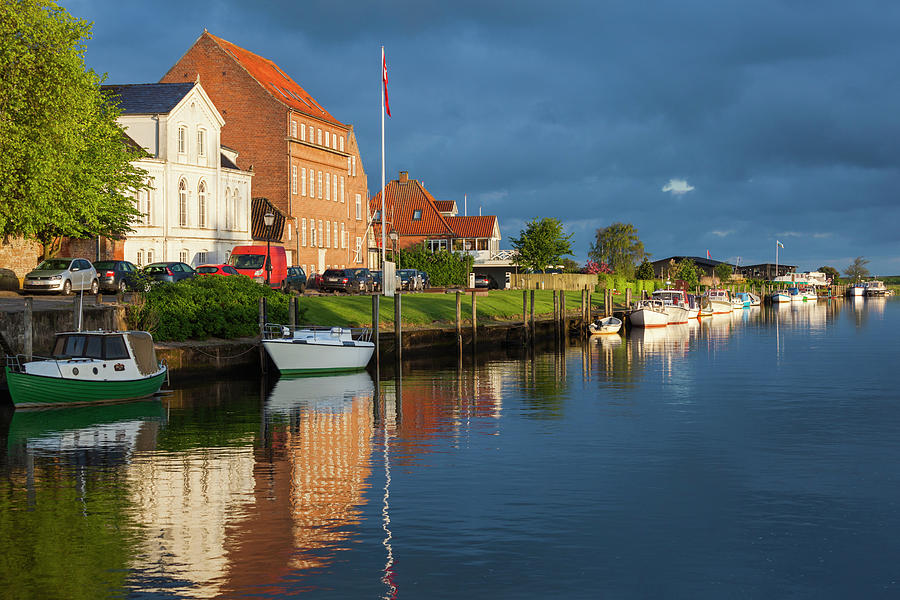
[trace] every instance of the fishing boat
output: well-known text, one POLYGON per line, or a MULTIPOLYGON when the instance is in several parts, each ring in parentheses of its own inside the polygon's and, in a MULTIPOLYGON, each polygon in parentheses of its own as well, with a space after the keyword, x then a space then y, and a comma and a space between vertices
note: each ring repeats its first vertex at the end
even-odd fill
POLYGON ((716 288, 706 291, 705 295, 709 300, 714 314, 727 314, 732 312, 733 308, 729 292, 724 289, 714 289, 716 288))
POLYGON ((735 292, 732 296, 731 301, 733 310, 739 311, 750 306, 749 297, 743 292, 735 292))
POLYGON ((10 394, 16 407, 41 407, 59 405, 75 405, 140 399, 152 396, 159 391, 168 374, 166 364, 157 361, 152 336, 145 331, 100 331, 66 332, 57 334, 52 357, 26 361, 23 355, 6 356, 6 374, 10 394))
POLYGON ((371 333, 369 329, 356 329, 341 327, 308 327, 292 329, 286 325, 266 324, 262 345, 281 374, 310 374, 315 373, 349 371, 364 369, 374 353, 374 344, 371 340, 371 333))
POLYGON ((662 302, 663 301, 652 299, 638 301, 629 315, 630 323, 635 327, 642 327, 646 328, 663 327, 667 326, 668 322, 668 315, 662 302))
POLYGON ((597 335, 614 334, 618 333, 622 325, 622 321, 615 317, 610 316, 605 318, 599 318, 589 324, 589 330, 592 335, 597 335))

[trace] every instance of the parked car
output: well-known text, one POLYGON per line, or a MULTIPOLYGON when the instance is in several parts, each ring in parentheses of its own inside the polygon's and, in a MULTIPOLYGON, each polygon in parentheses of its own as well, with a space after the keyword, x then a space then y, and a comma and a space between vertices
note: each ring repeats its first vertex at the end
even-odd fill
POLYGON ((349 270, 359 279, 365 284, 364 292, 371 292, 375 291, 375 281, 371 271, 367 268, 354 268, 349 270))
POLYGON ((139 272, 138 268, 131 262, 122 260, 105 260, 94 263, 98 278, 100 288, 102 291, 115 292, 119 291, 124 292, 129 289, 134 289, 136 282, 136 277, 139 272))
POLYGON ((431 287, 430 280, 428 273, 420 270, 418 273, 421 284, 421 289, 427 289, 431 287))
POLYGON ((307 276, 307 289, 321 289, 322 281, 322 274, 318 273, 312 273, 307 276))
POLYGON ((196 268, 196 275, 220 275, 224 276, 241 275, 233 266, 226 264, 204 264, 206 265, 201 265, 196 268))
POLYGON ((475 284, 475 288, 492 288, 492 283, 491 278, 486 274, 476 273, 474 277, 475 284))
POLYGON ((55 258, 42 261, 34 270, 26 274, 23 287, 23 291, 44 292, 59 292, 66 296, 73 291, 89 291, 96 294, 99 289, 99 283, 94 266, 87 259, 71 258, 55 258))
POLYGON ((399 280, 399 288, 414 291, 421 288, 421 282, 417 270, 413 269, 401 269, 396 272, 399 280))
POLYGON ((382 271, 378 270, 376 271, 370 271, 372 275, 373 279, 373 291, 378 292, 383 292, 383 283, 382 281, 383 275, 382 271))
MULTIPOLYGON (((237 246, 233 248, 229 260, 229 264, 236 268, 239 273, 252 278, 259 283, 266 283, 266 271, 265 267, 267 251, 267 246, 260 246, 237 246)), ((271 271, 269 283, 270 287, 277 289, 282 287, 285 278, 287 274, 287 264, 285 247, 280 246, 271 246, 268 251, 270 257, 271 271)))
POLYGON ((302 268, 298 266, 288 267, 287 270, 286 276, 283 282, 283 290, 286 291, 297 290, 300 294, 304 292, 307 286, 307 276, 302 268))
POLYGON ((328 269, 322 275, 322 282, 320 288, 323 291, 343 291, 349 293, 367 291, 368 282, 365 274, 354 272, 357 270, 351 269, 328 269))
POLYGON ((176 282, 194 277, 196 272, 190 265, 180 262, 160 262, 156 263, 152 263, 144 267, 142 271, 149 278, 157 281, 166 282, 176 282))

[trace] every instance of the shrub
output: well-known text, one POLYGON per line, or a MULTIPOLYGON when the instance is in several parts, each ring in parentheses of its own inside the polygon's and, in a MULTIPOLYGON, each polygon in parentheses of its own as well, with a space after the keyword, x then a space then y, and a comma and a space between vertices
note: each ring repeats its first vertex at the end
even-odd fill
POLYGON ((126 319, 130 327, 150 331, 158 341, 194 339, 204 339, 209 337, 232 338, 256 335, 258 331, 259 298, 264 297, 268 298, 268 321, 284 323, 288 322, 289 296, 273 290, 246 277, 213 275, 197 277, 172 284, 153 285, 144 294, 135 294, 137 300, 126 308, 126 319))
POLYGON ((405 269, 415 269, 426 272, 429 277, 431 285, 438 287, 461 286, 466 286, 469 272, 471 272, 474 258, 469 255, 442 250, 435 252, 431 252, 422 244, 399 252, 398 263, 398 268, 405 269))

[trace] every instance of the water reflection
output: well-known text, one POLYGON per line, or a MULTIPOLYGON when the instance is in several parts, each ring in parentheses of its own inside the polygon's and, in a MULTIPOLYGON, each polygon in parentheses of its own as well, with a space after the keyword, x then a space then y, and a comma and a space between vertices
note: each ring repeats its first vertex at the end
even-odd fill
MULTIPOLYGON (((803 505, 803 494, 777 496, 766 475, 771 468, 794 472, 796 462, 817 452, 797 451, 798 440, 807 445, 833 424, 821 422, 823 393, 815 397, 811 423, 784 420, 802 398, 796 390, 811 386, 802 369, 834 369, 845 364, 847 336, 829 346, 810 344, 842 327, 856 336, 891 318, 889 299, 758 307, 665 329, 632 329, 623 334, 560 343, 559 351, 526 353, 522 358, 450 358, 421 370, 404 365, 403 378, 376 381, 368 373, 292 379, 202 382, 181 387, 163 401, 34 413, 18 411, 3 423, 7 445, 0 482, 0 538, 9 560, 0 561, 0 577, 13 597, 105 597, 132 593, 174 597, 285 597, 311 591, 348 597, 399 597, 406 587, 425 598, 451 588, 466 596, 546 596, 564 580, 582 590, 599 581, 618 582, 620 564, 606 568, 590 554, 600 536, 617 541, 617 555, 641 559, 641 547, 658 547, 663 531, 688 518, 703 485, 713 488, 702 499, 740 533, 719 530, 733 547, 744 547, 746 503, 755 503, 753 516, 789 524, 796 515, 771 514, 775 505, 803 505), (778 443, 783 435, 785 446, 777 456, 758 447, 778 443), (65 569, 47 548, 67 548, 65 569), (732 392, 758 389, 766 392, 751 400, 732 392), (816 350, 818 363, 798 361, 816 350), (692 494, 684 494, 684 477, 690 478, 692 494)), ((672 554, 687 557, 708 545, 684 571, 701 570, 720 559, 721 544, 691 533, 692 546, 672 554)), ((733 561, 761 577, 752 547, 733 561)), ((833 475, 835 445, 827 434, 828 477, 833 475)), ((849 405, 833 410, 849 428, 864 416, 843 420, 849 405)), ((876 413, 891 420, 890 406, 877 405, 876 413)), ((626 584, 612 590, 612 596, 629 596, 626 584)), ((861 374, 877 369, 867 362, 857 365, 861 374)), ((819 464, 802 474, 815 477, 819 464)))

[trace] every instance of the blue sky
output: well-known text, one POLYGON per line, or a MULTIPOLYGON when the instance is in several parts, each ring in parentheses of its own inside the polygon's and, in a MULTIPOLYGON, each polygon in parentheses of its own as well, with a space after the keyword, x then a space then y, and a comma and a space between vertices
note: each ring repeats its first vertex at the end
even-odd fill
POLYGON ((784 244, 779 260, 808 270, 826 264, 842 270, 857 255, 866 257, 874 274, 900 274, 900 204, 896 199, 900 175, 900 2, 873 0, 863 3, 821 1, 536 2, 529 0, 388 1, 171 2, 140 3, 105 0, 75 0, 61 3, 71 14, 94 22, 94 34, 87 46, 88 65, 115 83, 156 82, 205 29, 275 62, 340 120, 354 125, 372 193, 380 186, 380 45, 386 45, 392 118, 387 120, 387 178, 406 169, 439 199, 468 199, 469 214, 498 214, 506 248, 528 219, 549 216, 560 219, 573 237, 576 261, 583 262, 597 229, 618 221, 634 224, 653 258, 694 254, 747 264, 774 261, 776 238, 784 244))

